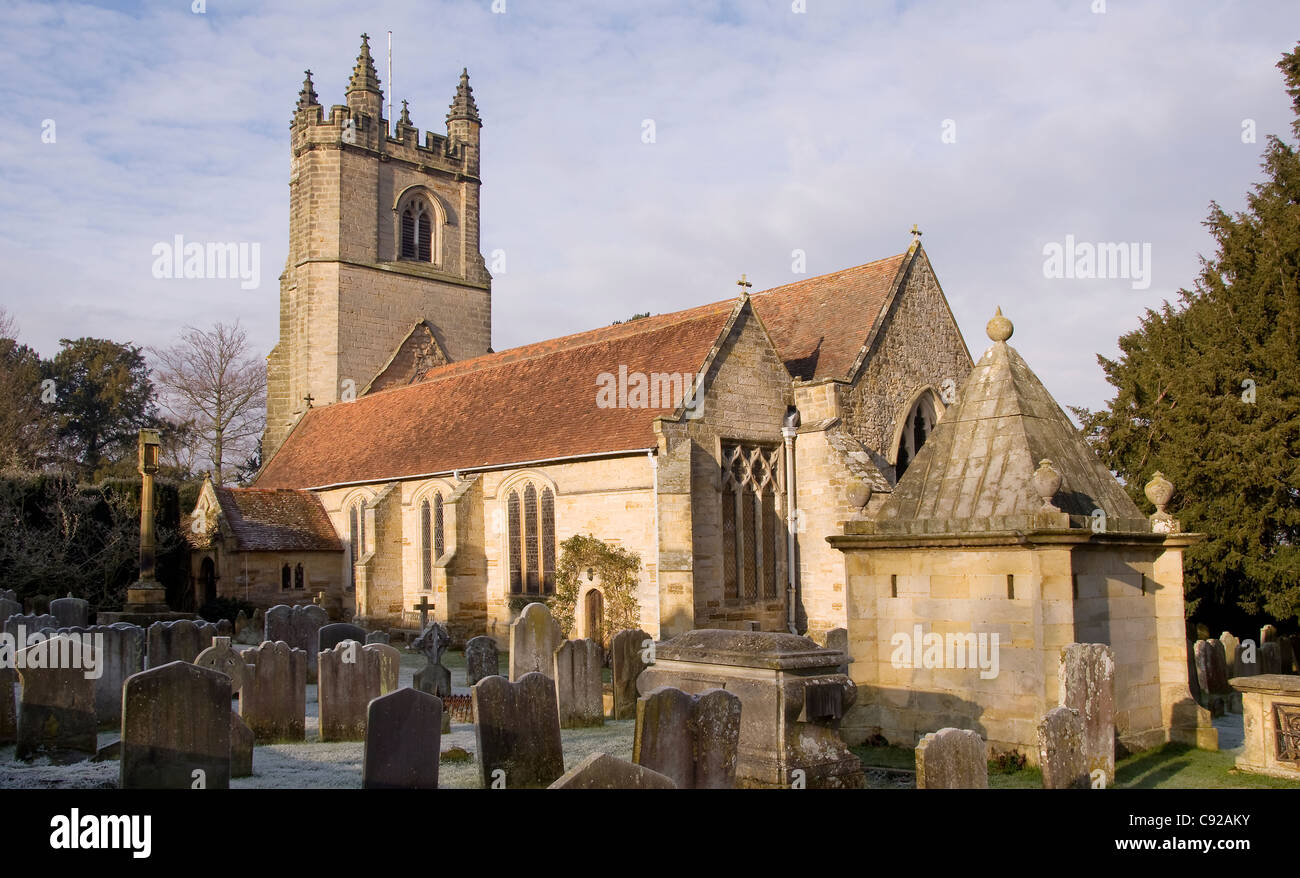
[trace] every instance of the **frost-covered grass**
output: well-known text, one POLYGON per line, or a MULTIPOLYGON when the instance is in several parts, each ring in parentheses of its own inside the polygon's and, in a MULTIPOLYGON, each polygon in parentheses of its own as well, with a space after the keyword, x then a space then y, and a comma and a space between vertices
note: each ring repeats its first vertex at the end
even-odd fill
MULTIPOLYGON (((271 744, 255 747, 252 777, 232 779, 232 789, 282 788, 301 789, 359 788, 361 784, 363 742, 319 742, 319 716, 316 685, 307 686, 306 742, 271 744)), ((42 758, 26 764, 15 760, 14 746, 0 747, 0 788, 115 788, 118 782, 119 766, 117 761, 55 765, 42 758)), ((609 721, 602 727, 562 731, 565 767, 572 767, 594 752, 603 752, 630 760, 635 723, 631 720, 609 721)), ((439 779, 441 788, 481 788, 480 768, 476 758, 468 762, 441 762, 439 779)), ((458 747, 476 755, 477 746, 473 724, 453 723, 451 733, 442 736, 441 750, 458 747)), ((443 663, 451 670, 454 693, 467 693, 463 653, 447 653, 443 663)), ((403 650, 398 685, 411 686, 414 673, 425 665, 423 656, 403 650)), ((114 742, 120 736, 117 730, 100 730, 99 746, 114 742)), ((501 671, 507 668, 503 653, 501 671)))

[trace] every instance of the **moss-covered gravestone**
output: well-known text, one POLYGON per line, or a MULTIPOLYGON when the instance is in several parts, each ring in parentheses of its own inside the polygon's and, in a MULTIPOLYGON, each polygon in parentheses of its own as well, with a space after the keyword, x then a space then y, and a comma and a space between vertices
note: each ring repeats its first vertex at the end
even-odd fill
POLYGON ((120 775, 122 789, 227 789, 231 774, 231 697, 230 678, 221 672, 186 662, 178 661, 131 676, 124 685, 120 775))

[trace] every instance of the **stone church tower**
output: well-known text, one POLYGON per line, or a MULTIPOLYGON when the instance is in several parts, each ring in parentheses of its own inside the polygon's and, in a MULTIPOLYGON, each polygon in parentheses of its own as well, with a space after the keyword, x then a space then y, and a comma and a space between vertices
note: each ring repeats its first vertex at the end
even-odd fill
POLYGON ((308 71, 291 123, 290 229, 288 257, 280 288, 280 339, 268 358, 268 406, 262 461, 270 459, 306 408, 350 400, 366 391, 382 371, 386 387, 395 382, 394 362, 437 363, 487 354, 491 343, 491 281, 479 248, 479 150, 481 121, 464 71, 446 119, 447 135, 428 132, 422 144, 405 105, 392 133, 366 35, 346 92, 346 105, 332 106, 326 119, 308 71))

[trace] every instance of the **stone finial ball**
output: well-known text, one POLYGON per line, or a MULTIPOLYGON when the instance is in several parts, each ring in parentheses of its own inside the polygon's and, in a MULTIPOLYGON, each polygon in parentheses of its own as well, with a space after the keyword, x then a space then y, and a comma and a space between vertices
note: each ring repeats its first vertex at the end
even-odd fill
POLYGON ((1012 322, 1002 315, 1000 308, 998 306, 995 316, 986 324, 986 331, 990 339, 996 342, 1005 342, 1012 336, 1014 329, 1012 322))

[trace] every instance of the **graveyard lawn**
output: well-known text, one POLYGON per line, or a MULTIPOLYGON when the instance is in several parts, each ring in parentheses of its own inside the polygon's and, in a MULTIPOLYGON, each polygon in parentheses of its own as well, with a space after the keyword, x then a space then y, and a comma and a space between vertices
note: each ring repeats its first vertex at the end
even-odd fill
MULTIPOLYGON (((1163 747, 1123 757, 1116 762, 1116 787, 1122 789, 1231 789, 1300 788, 1300 782, 1237 771, 1234 765, 1235 751, 1206 751, 1179 744, 1167 744, 1163 747)), ((889 789, 914 787, 915 756, 911 748, 859 746, 852 749, 867 768, 868 787, 889 789)), ((989 787, 995 789, 1042 789, 1041 771, 1031 767, 1018 770, 1004 770, 991 761, 989 765, 989 787)))

